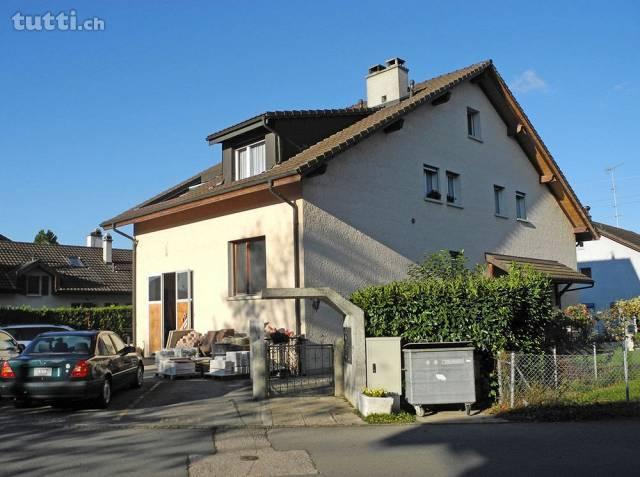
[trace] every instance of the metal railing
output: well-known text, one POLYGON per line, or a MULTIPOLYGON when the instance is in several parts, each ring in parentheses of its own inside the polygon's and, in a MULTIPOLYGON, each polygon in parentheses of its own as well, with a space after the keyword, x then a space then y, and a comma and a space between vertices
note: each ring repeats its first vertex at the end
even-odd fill
POLYGON ((267 344, 267 368, 268 390, 271 395, 286 394, 332 394, 334 390, 334 382, 333 345, 327 344, 312 344, 305 342, 267 344))
POLYGON ((600 353, 594 345, 592 354, 559 355, 554 351, 546 354, 503 353, 498 357, 497 366, 500 403, 511 408, 530 405, 561 403, 587 403, 621 401, 640 398, 640 350, 630 352, 622 345, 610 352, 600 353))

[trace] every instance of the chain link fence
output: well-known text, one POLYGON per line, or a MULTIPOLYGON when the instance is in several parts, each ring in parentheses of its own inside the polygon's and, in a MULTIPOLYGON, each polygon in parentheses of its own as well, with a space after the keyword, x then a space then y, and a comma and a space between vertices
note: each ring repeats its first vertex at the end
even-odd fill
POLYGON ((511 408, 533 405, 565 403, 582 404, 640 399, 640 350, 628 351, 621 344, 607 352, 598 351, 594 345, 592 353, 564 355, 553 353, 543 354, 503 353, 499 355, 497 363, 500 403, 511 408))

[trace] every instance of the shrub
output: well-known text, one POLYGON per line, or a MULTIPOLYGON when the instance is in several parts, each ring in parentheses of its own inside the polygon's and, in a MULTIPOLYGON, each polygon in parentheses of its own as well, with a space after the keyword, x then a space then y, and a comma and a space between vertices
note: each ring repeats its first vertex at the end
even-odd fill
POLYGON ((355 291, 349 299, 366 313, 365 334, 372 337, 399 336, 407 342, 445 342, 470 341, 479 353, 481 381, 479 395, 485 398, 496 395, 496 382, 494 372, 494 357, 502 350, 538 353, 565 332, 562 327, 552 326, 557 315, 552 302, 551 285, 549 278, 529 267, 513 265, 509 273, 495 278, 489 278, 481 267, 471 271, 464 267, 464 255, 451 257, 447 251, 430 256, 423 264, 410 267, 408 279, 379 286, 371 286, 355 291))
POLYGON ((362 390, 362 394, 368 397, 377 398, 381 398, 386 397, 386 393, 387 394, 385 390, 381 388, 365 388, 362 390))
POLYGON ((480 270, 460 270, 460 256, 447 261, 443 254, 437 254, 420 266, 412 267, 409 280, 397 281, 386 285, 366 287, 352 294, 351 300, 366 312, 366 336, 400 336, 409 341, 471 341, 477 350, 493 355, 502 350, 512 350, 532 353, 541 351, 545 344, 545 333, 555 316, 548 278, 530 268, 513 265, 510 273, 496 278, 489 278, 480 270))
POLYGON ((113 331, 122 336, 130 335, 132 327, 132 306, 112 306, 108 307, 84 308, 32 308, 28 307, 0 308, 0 327, 12 324, 47 324, 66 325, 76 329, 101 329, 113 331))

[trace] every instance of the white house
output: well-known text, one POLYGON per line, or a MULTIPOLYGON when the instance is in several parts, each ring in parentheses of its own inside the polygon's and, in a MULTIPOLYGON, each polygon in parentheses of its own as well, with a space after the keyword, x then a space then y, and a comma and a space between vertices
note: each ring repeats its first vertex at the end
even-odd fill
POLYGON ((408 266, 439 250, 464 251, 471 263, 488 263, 489 272, 501 274, 514 262, 526 262, 551 276, 559 305, 574 284, 590 284, 592 280, 576 271, 576 244, 598 237, 595 228, 558 166, 490 60, 418 83, 410 82, 405 62, 397 57, 371 68, 366 78, 367 101, 342 109, 265 112, 206 137, 210 144, 222 144, 222 161, 100 225, 108 229, 134 223, 136 341, 149 353, 160 349, 170 329, 187 325, 202 332, 226 327, 247 331, 249 317, 256 316, 303 333, 316 342, 331 342, 341 335, 340 321, 330 308, 312 302, 259 300, 259 291, 265 287, 332 287, 345 296, 363 286, 405 278, 408 266))
POLYGON ((600 235, 600 240, 586 242, 577 248, 578 267, 582 273, 593 278, 596 285, 592 288, 584 289, 579 291, 579 301, 595 311, 605 310, 618 300, 640 296, 640 234, 627 230, 601 223, 594 223, 600 235))

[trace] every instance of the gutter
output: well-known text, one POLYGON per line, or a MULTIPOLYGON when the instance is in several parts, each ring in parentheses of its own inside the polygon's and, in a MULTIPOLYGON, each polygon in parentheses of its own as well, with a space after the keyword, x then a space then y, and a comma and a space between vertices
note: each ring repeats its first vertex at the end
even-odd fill
POLYGON ((116 228, 116 224, 114 223, 111 228, 116 233, 128 239, 132 242, 132 286, 131 290, 132 304, 132 339, 134 346, 137 346, 136 335, 137 322, 136 317, 136 311, 137 307, 136 298, 136 253, 138 241, 132 236, 126 233, 121 231, 116 228))
MULTIPOLYGON (((299 239, 299 210, 295 201, 291 201, 274 189, 273 184, 273 178, 268 182, 269 188, 269 192, 282 202, 290 206, 293 212, 292 223, 293 231, 294 275, 294 288, 300 288, 300 274, 299 239)), ((295 298, 295 305, 296 333, 298 336, 301 332, 301 310, 300 299, 295 298)))

